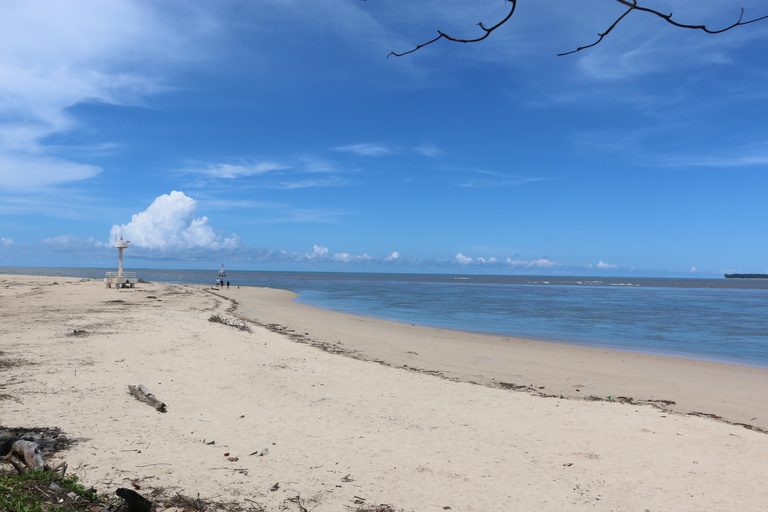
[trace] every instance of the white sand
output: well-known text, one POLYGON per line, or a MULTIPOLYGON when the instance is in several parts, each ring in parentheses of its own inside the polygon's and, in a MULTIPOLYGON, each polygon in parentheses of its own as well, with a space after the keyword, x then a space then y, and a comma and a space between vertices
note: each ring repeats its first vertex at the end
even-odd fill
MULTIPOLYGON (((215 312, 231 318, 230 303, 197 287, 145 283, 134 290, 107 290, 102 283, 88 280, 0 275, 0 361, 17 365, 0 368, 0 424, 9 427, 59 427, 78 443, 60 455, 85 482, 107 492, 137 482, 146 493, 152 488, 222 501, 257 502, 269 510, 301 510, 291 499, 299 495, 306 509, 321 511, 354 510, 356 501, 418 511, 561 510, 764 510, 768 499, 768 435, 706 418, 671 413, 645 406, 548 398, 445 379, 332 354, 255 326, 252 334, 206 320, 215 312), (163 415, 127 394, 126 385, 141 383, 169 405, 163 415), (248 455, 267 446, 269 453, 263 457, 248 455), (86 336, 69 336, 76 329, 88 331, 86 336)), ((362 329, 385 346, 394 335, 382 323, 374 322, 362 329)), ((739 373, 723 369, 718 375, 725 387, 739 387, 739 373)), ((242 307, 262 321, 257 303, 238 295, 242 307)), ((706 410, 720 414, 721 402, 698 396, 706 410)), ((425 340, 434 329, 414 334, 414 347, 431 347, 425 340)), ((766 380, 765 370, 749 369, 750 378, 766 380)), ((343 332, 354 332, 338 318, 332 324, 343 332)), ((764 401, 750 415, 766 418, 764 401)), ((670 371, 687 366, 679 360, 669 359, 670 371)), ((570 361, 577 369, 588 352, 570 361)), ((676 391, 670 388, 662 398, 674 400, 676 391)), ((291 305, 272 301, 274 308, 291 309, 291 305)), ((471 341, 465 340, 465 352, 474 353, 471 341)), ((433 356, 455 366, 449 356, 433 356)), ((710 386, 702 381, 685 389, 710 386)))

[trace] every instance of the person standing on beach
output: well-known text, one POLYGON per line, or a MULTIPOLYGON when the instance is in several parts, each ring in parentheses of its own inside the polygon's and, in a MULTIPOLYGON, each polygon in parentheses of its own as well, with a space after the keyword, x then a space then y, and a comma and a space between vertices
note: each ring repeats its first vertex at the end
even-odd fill
POLYGON ((227 289, 231 288, 230 287, 230 283, 228 280, 226 283, 227 289))
POLYGON ((217 278, 216 282, 216 286, 219 287, 220 287, 220 278, 217 278))

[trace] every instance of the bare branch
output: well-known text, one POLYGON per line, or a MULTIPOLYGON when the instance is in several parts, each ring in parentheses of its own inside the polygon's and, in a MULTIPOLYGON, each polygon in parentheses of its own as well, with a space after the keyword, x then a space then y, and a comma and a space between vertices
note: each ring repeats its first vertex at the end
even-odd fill
POLYGON ((744 11, 742 7, 738 20, 734 23, 721 29, 711 29, 704 25, 695 25, 680 23, 672 19, 673 14, 664 14, 656 10, 638 5, 636 0, 615 0, 619 3, 628 7, 628 10, 621 15, 605 32, 598 34, 598 39, 593 43, 568 52, 556 54, 559 56, 569 55, 597 45, 612 31, 621 20, 634 10, 650 13, 659 17, 676 27, 697 30, 701 30, 709 34, 719 34, 737 27, 768 19, 768 15, 746 21, 743 21, 744 11))
POLYGON ((418 45, 413 49, 402 53, 390 52, 387 57, 392 56, 400 57, 414 52, 425 46, 429 45, 443 38, 453 42, 466 43, 472 43, 481 41, 485 39, 494 31, 509 20, 514 13, 517 5, 517 0, 505 0, 512 4, 510 11, 505 18, 491 27, 487 27, 481 22, 477 24, 484 32, 482 36, 472 39, 466 39, 456 38, 438 30, 438 36, 428 42, 418 45))
MULTIPOLYGON (((768 19, 768 15, 744 21, 744 11, 743 7, 737 21, 721 29, 712 29, 704 25, 696 25, 681 23, 672 19, 673 13, 665 14, 654 9, 638 5, 637 0, 614 0, 629 8, 620 16, 603 32, 598 34, 598 39, 594 42, 571 51, 556 54, 560 56, 570 55, 595 46, 600 43, 631 11, 640 11, 655 15, 676 27, 703 31, 709 34, 719 34, 730 30, 736 27, 746 25, 768 19)), ((443 39, 460 43, 472 43, 484 40, 494 31, 511 19, 516 10, 517 0, 504 0, 511 4, 511 8, 508 14, 501 21, 490 27, 486 27, 481 21, 478 25, 484 33, 479 37, 470 39, 457 38, 438 30, 438 36, 433 39, 421 44, 410 50, 401 53, 390 52, 387 57, 392 56, 398 57, 413 53, 422 48, 443 39)))
POLYGON ((634 8, 630 7, 627 11, 622 14, 619 18, 615 20, 611 26, 603 33, 598 33, 598 39, 592 44, 580 47, 575 50, 568 52, 556 54, 559 56, 563 56, 575 53, 591 47, 595 46, 601 42, 605 36, 609 34, 618 24, 621 20, 629 14, 634 8))

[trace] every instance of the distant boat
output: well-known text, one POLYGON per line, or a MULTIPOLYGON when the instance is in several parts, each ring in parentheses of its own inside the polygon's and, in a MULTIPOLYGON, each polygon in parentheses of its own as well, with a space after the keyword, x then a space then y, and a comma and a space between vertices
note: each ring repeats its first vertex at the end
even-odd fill
POLYGON ((768 274, 739 274, 735 273, 733 274, 725 274, 725 278, 755 279, 768 279, 768 274))

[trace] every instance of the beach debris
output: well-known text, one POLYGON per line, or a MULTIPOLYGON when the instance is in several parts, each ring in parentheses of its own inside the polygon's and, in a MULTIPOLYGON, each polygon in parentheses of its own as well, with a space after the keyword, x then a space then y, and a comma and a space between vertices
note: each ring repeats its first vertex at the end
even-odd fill
POLYGON ((119 488, 116 492, 117 496, 123 499, 128 507, 128 512, 150 512, 152 509, 152 502, 133 490, 125 488, 119 488))
POLYGON ((247 324, 244 319, 238 318, 233 319, 231 318, 227 318, 223 316, 218 314, 214 314, 209 317, 209 322, 220 323, 228 326, 233 327, 239 330, 248 332, 252 332, 251 328, 247 324))
POLYGON ((19 475, 23 475, 29 471, 35 471, 39 470, 60 472, 62 476, 66 473, 67 465, 65 461, 55 466, 48 465, 43 459, 40 446, 36 442, 22 439, 7 439, 0 447, 0 454, 5 454, 4 458, 0 458, 0 462, 6 462, 12 465, 19 475))
POLYGON ((144 385, 140 384, 139 386, 128 385, 128 392, 138 400, 146 403, 160 412, 165 413, 166 411, 166 404, 156 398, 144 385))
POLYGON ((351 478, 351 474, 347 474, 340 480, 343 482, 353 482, 354 480, 355 479, 351 478))
POLYGON ((211 442, 206 442, 204 438, 203 442, 204 444, 209 445, 213 445, 215 444, 215 440, 209 441, 211 442))
POLYGON ((270 489, 271 492, 274 492, 278 490, 279 488, 279 482, 276 482, 270 489))
POLYGON ((528 386, 524 385, 519 385, 512 383, 504 382, 500 382, 496 385, 501 388, 503 389, 516 390, 525 391, 529 391, 533 390, 528 386))
POLYGON ((259 457, 263 457, 265 455, 269 452, 269 449, 266 447, 254 452, 248 455, 251 456, 255 455, 259 457))
POLYGON ((298 495, 297 496, 290 498, 287 499, 287 501, 294 503, 299 507, 300 512, 308 512, 308 510, 304 505, 302 498, 298 495))
POLYGON ((235 462, 239 460, 239 458, 237 457, 228 457, 228 460, 232 462, 235 462))

